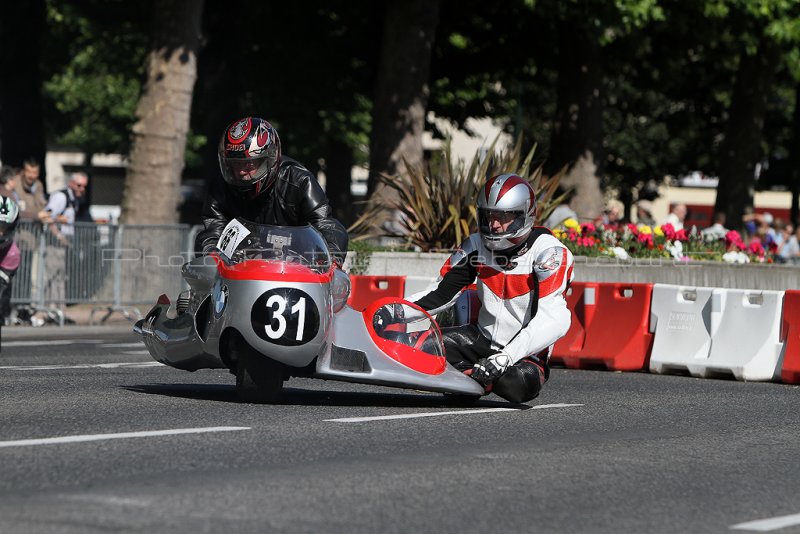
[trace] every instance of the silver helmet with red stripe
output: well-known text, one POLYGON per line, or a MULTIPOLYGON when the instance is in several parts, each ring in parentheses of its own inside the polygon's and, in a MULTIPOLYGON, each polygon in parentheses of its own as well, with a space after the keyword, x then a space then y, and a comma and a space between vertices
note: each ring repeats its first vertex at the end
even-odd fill
POLYGON ((514 174, 503 174, 495 176, 488 180, 479 193, 477 203, 479 230, 483 242, 487 249, 498 251, 504 251, 516 247, 526 240, 534 226, 536 215, 536 196, 534 190, 524 178, 514 174))

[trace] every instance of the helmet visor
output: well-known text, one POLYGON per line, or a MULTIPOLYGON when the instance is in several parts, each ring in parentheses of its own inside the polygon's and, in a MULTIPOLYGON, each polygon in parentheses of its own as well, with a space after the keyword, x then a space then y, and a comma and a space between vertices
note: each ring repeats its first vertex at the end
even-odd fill
POLYGON ((225 181, 237 189, 247 190, 255 188, 257 184, 263 181, 267 178, 274 166, 277 160, 277 151, 273 149, 267 149, 260 157, 248 158, 220 158, 220 167, 225 181))
POLYGON ((479 229, 480 233, 486 236, 501 238, 514 236, 524 227, 525 221, 525 213, 522 211, 515 211, 493 210, 485 208, 478 208, 479 229))

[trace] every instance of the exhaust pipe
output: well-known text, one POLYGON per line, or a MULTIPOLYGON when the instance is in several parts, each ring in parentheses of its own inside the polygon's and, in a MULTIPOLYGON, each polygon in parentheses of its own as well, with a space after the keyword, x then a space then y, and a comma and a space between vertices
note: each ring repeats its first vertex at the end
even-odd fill
POLYGON ((167 313, 170 309, 170 301, 166 295, 161 295, 156 304, 146 316, 132 327, 134 332, 141 335, 144 343, 153 359, 169 366, 184 370, 193 371, 202 368, 221 368, 225 367, 219 358, 205 352, 203 343, 198 334, 196 328, 194 315, 190 313, 184 313, 170 318, 167 313))

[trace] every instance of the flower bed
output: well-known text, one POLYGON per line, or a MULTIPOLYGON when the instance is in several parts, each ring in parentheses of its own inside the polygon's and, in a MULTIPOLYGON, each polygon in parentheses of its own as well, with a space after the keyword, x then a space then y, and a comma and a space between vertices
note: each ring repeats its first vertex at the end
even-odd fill
POLYGON ((758 238, 754 237, 747 243, 737 231, 728 231, 724 237, 718 238, 712 235, 704 235, 694 227, 688 232, 684 229, 677 230, 670 224, 652 227, 632 224, 611 226, 595 225, 590 223, 580 224, 573 219, 567 219, 563 224, 565 228, 553 230, 554 235, 558 238, 577 256, 607 256, 625 260, 635 258, 669 258, 686 262, 698 260, 715 261, 723 261, 731 263, 773 263, 774 246, 766 250, 758 238))

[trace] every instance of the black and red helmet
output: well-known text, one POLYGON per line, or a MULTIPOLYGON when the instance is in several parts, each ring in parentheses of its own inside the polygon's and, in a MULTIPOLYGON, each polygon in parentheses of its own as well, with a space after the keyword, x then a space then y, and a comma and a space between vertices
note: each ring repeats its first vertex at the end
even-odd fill
POLYGON ((246 117, 230 124, 226 129, 219 143, 218 154, 220 169, 224 180, 232 187, 240 191, 251 191, 256 195, 263 193, 273 184, 277 176, 281 158, 280 140, 274 127, 266 120, 255 117, 246 117))

